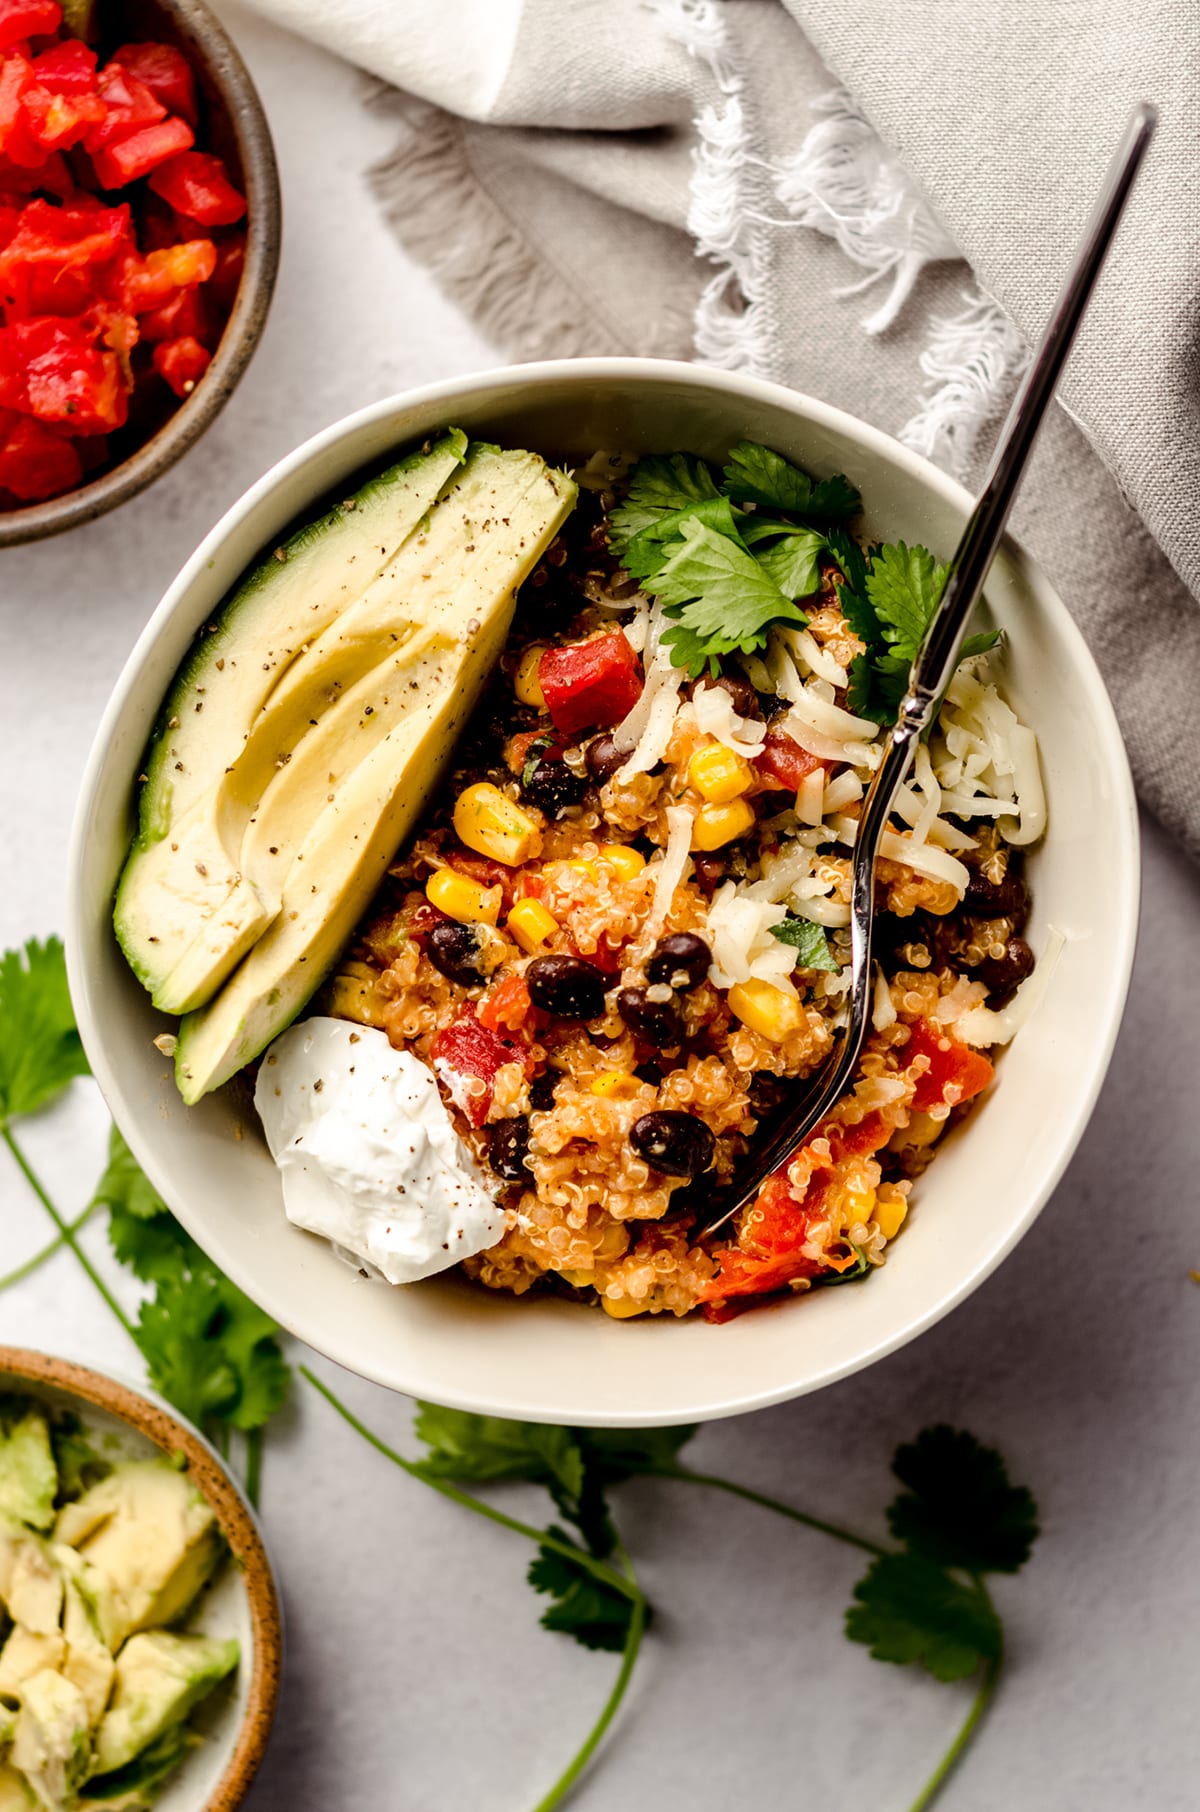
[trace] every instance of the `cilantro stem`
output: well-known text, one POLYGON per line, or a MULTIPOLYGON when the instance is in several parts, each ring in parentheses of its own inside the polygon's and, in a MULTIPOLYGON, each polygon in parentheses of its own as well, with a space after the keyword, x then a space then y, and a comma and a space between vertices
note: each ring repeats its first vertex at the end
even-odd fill
POLYGON ((635 1598, 621 1663, 614 1685, 597 1720, 585 1741, 568 1767, 546 1796, 538 1802, 533 1812, 550 1812, 561 1803, 587 1766, 616 1714, 630 1682, 644 1633, 646 1617, 646 1604, 640 1590, 635 1598))
MULTIPOLYGON (((908 1812, 924 1812, 931 1806, 970 1742, 977 1726, 994 1692, 1003 1664, 1003 1636, 1002 1625, 997 1618, 997 1625, 1000 1632, 1000 1646, 996 1656, 986 1663, 975 1695, 962 1725, 934 1772, 910 1807, 908 1812)), ((973 1575, 974 1583, 990 1607, 994 1608, 985 1583, 978 1575, 973 1575)))
POLYGON ((245 1493, 253 1508, 257 1509, 259 1505, 263 1451, 263 1432, 261 1426, 247 1430, 245 1438, 245 1493))
POLYGON ((3 1122, 0 1126, 0 1135, 27 1181, 53 1221, 63 1242, 69 1247, 113 1314, 131 1338, 135 1338, 132 1324, 76 1239, 73 1228, 61 1215, 28 1161, 9 1124, 3 1122))
MULTIPOLYGON (((33 1273, 67 1243, 63 1234, 57 1234, 52 1240, 17 1268, 0 1277, 0 1293, 23 1280, 33 1273)), ((90 1218, 97 1204, 91 1203, 69 1226, 72 1233, 78 1232, 90 1218)))
POLYGON ((695 1483, 719 1490, 777 1513, 808 1528, 877 1557, 892 1551, 870 1539, 805 1513, 767 1495, 718 1476, 699 1473, 681 1466, 650 1469, 641 1475, 695 1483))
POLYGON ((511 1517, 403 1457, 365 1426, 307 1366, 300 1365, 299 1372, 360 1436, 406 1473, 450 1500, 523 1537, 538 1546, 555 1552, 638 1604, 644 1602, 640 1589, 631 1579, 609 1567, 572 1543, 560 1539, 551 1532, 539 1529, 511 1517))

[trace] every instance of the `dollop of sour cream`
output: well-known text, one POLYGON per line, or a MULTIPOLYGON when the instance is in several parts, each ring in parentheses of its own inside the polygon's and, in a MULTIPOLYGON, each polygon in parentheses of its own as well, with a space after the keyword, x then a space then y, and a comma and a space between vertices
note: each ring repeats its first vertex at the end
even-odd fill
POLYGON ((384 1032, 328 1017, 314 1017, 292 1026, 269 1047, 260 1067, 254 1099, 271 1152, 281 1172, 286 1215, 297 1226, 327 1238, 342 1252, 396 1285, 426 1278, 496 1243, 506 1219, 450 1120, 432 1072, 410 1053, 395 1051, 384 1032))

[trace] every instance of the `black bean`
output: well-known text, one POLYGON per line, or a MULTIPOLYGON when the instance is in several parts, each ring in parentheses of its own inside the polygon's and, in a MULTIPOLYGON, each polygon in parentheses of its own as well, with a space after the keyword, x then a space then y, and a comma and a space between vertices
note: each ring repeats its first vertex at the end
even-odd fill
POLYGON ((698 987, 706 978, 712 959, 711 949, 707 942, 695 933, 675 933, 660 939, 646 965, 646 974, 651 984, 665 984, 681 991, 689 991, 698 987))
POLYGON ((620 989, 617 996, 617 1007, 623 1021, 638 1037, 657 1049, 680 1044, 684 1034, 683 1022, 675 998, 659 1001, 651 999, 647 988, 628 986, 620 989))
POLYGON ((759 692, 757 696, 759 703, 761 715, 767 722, 791 709, 790 702, 782 696, 764 692, 759 692))
POLYGON ((485 979, 479 962, 484 940, 477 926, 451 921, 437 923, 429 934, 426 943, 426 951, 435 967, 448 979, 463 986, 476 986, 485 979))
POLYGON ((688 1113, 675 1111, 655 1111, 642 1116, 632 1126, 629 1137, 633 1149, 644 1161, 666 1174, 694 1178, 712 1167, 715 1153, 715 1137, 703 1121, 688 1113))
POLYGON ((718 854, 698 854, 693 856, 695 880, 707 897, 711 899, 717 888, 725 878, 726 870, 726 859, 718 854))
POLYGON ((988 986, 991 1006, 1000 1008, 1009 1001, 1019 985, 1032 972, 1035 965, 1035 957, 1029 945, 1022 937, 1015 936, 1008 938, 1003 956, 998 958, 987 956, 974 973, 988 986))
POLYGON ((696 684, 714 685, 728 693, 732 701, 735 712, 745 718, 757 719, 761 717, 761 710, 758 695, 749 681, 743 677, 732 675, 723 675, 716 680, 705 680, 696 684))
POLYGON ((505 1180, 515 1182, 530 1182, 527 1161, 530 1139, 529 1121, 526 1116, 520 1115, 498 1121, 492 1126, 489 1136, 489 1161, 492 1169, 505 1180))
POLYGON ((605 979, 599 970, 582 959, 564 955, 551 955, 534 960, 526 972, 526 980, 533 1004, 561 1019, 590 1020, 600 1016, 604 1009, 605 979))
POLYGON ((551 817, 556 818, 567 808, 580 803, 586 791, 586 780, 572 773, 564 762, 542 756, 532 763, 527 763, 521 782, 520 790, 523 797, 551 817))
POLYGON ((599 785, 606 781, 628 760, 631 750, 619 748, 611 734, 603 733, 591 740, 586 746, 585 759, 588 772, 594 782, 599 785))
POLYGON ((1019 925, 1023 925, 1028 913, 1029 896, 1027 887, 1021 875, 1011 862, 1001 882, 991 882, 979 871, 972 873, 963 901, 964 910, 979 916, 1012 918, 1019 925))
POLYGON ((550 1111, 555 1105, 554 1093, 560 1074, 552 1069, 547 1069, 537 1076, 531 1084, 529 1090, 531 1106, 535 1111, 550 1111))

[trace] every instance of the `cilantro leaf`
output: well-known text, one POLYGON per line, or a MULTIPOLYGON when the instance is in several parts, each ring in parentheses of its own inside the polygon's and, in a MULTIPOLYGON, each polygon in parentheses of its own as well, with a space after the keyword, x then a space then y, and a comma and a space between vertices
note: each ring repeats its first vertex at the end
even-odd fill
POLYGON ((698 502, 663 515, 643 529, 629 541, 622 559, 623 567, 633 578, 646 579, 659 571, 672 549, 671 544, 679 540, 684 524, 694 520, 709 526, 717 533, 738 541, 740 530, 734 518, 732 506, 727 498, 717 497, 698 502))
POLYGON ((419 1465, 429 1476, 476 1482, 505 1479, 524 1479, 543 1484, 555 1483, 572 1498, 578 1498, 584 1486, 583 1456, 569 1428, 476 1415, 420 1401, 413 1429, 430 1451, 419 1465))
POLYGON ((772 935, 780 942, 792 946, 796 952, 795 964, 799 968, 838 973, 839 966, 830 951, 826 933, 820 925, 800 917, 789 916, 771 928, 772 935))
POLYGON ((842 474, 818 482, 772 450, 758 443, 743 440, 731 450, 723 475, 725 493, 736 502, 749 502, 807 518, 845 521, 856 514, 861 506, 861 494, 842 474))
POLYGON ((867 598, 880 624, 883 637, 897 657, 906 657, 909 666, 918 650, 926 628, 941 598, 949 568, 937 562, 927 548, 899 543, 881 546, 875 553, 866 573, 867 598))
POLYGON ((815 529, 795 527, 768 519, 748 522, 742 530, 742 538, 751 548, 760 564, 790 600, 809 595, 819 590, 821 578, 820 554, 826 545, 826 537, 815 529))
POLYGON ((1002 1625, 981 1587, 963 1583, 927 1557, 912 1552, 880 1556, 854 1590, 855 1602, 846 1613, 846 1636, 869 1647, 874 1658, 899 1664, 918 1663, 939 1680, 950 1681, 966 1677, 1000 1654, 1002 1625))
POLYGON ((140 1220, 148 1220, 169 1213, 167 1206, 138 1164, 122 1134, 115 1124, 110 1129, 108 1163, 94 1191, 92 1206, 121 1210, 140 1220))
POLYGON ((7 950, 0 959, 0 1124, 34 1113, 51 1102, 75 1078, 89 1072, 76 1026, 68 989, 63 948, 60 938, 52 937, 44 942, 31 938, 21 950, 7 950))
POLYGON ((691 519, 683 523, 680 542, 646 588, 661 597, 678 622, 662 638, 672 649, 672 662, 699 672, 705 662, 739 650, 751 652, 764 646, 771 624, 781 621, 805 624, 809 619, 789 600, 744 546, 691 519))
POLYGON ((630 470, 627 496, 610 514, 608 520, 610 548, 618 557, 622 556, 633 537, 668 513, 684 510, 696 503, 718 496, 718 489, 706 464, 688 453, 675 453, 668 455, 652 455, 638 461, 630 470))
POLYGON ((826 546, 841 568, 844 582, 837 588, 838 603, 851 630, 869 649, 883 642, 882 629, 868 598, 866 585, 869 560, 878 549, 874 548, 866 553, 856 538, 845 529, 831 528, 826 532, 826 546))
POLYGON ((960 654, 960 662, 973 658, 990 651, 999 644, 1001 637, 999 629, 977 633, 965 639, 960 654))
MULTIPOLYGON (((536 1591, 550 1595, 555 1600, 539 1619, 543 1627, 571 1635, 587 1649, 620 1652, 624 1648, 634 1607, 630 1598, 557 1551, 541 1546, 526 1575, 536 1591)), ((571 1540, 563 1530, 552 1526, 549 1532, 561 1540, 571 1540)))
POLYGON ((158 1283, 155 1296, 142 1304, 134 1336, 146 1362, 152 1384, 189 1419, 202 1426, 211 1420, 223 1420, 238 1403, 238 1376, 218 1341, 211 1336, 222 1306, 216 1279, 207 1275, 189 1276, 182 1272, 158 1283))
POLYGON ((576 1431, 587 1467, 601 1473, 606 1483, 615 1484, 635 1475, 671 1470, 676 1465, 680 1451, 696 1434, 698 1424, 624 1429, 593 1428, 576 1431))
POLYGON ((892 1463, 895 1475, 908 1489, 888 1509, 891 1532, 909 1548, 935 1562, 973 1572, 1015 1572, 1027 1562, 1038 1531, 1036 1503, 1027 1488, 1011 1485, 1002 1457, 996 1450, 984 1447, 970 1434, 942 1424, 923 1430, 913 1443, 900 1447, 892 1463))

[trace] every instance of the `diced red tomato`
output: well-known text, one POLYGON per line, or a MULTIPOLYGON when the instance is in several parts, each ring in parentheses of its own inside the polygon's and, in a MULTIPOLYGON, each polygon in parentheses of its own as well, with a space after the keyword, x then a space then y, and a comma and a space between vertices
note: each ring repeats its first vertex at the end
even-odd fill
POLYGON ((639 659, 622 632, 618 630, 583 643, 545 649, 539 664, 538 677, 554 726, 564 736, 573 738, 586 729, 617 723, 628 713, 641 695, 643 681, 639 659))
POLYGON ((73 38, 53 46, 34 57, 32 66, 34 81, 54 93, 75 96, 97 93, 97 53, 78 39, 73 38))
POLYGON ((35 82, 24 90, 20 101, 34 141, 46 152, 69 149, 80 142, 90 128, 103 118, 105 109, 103 102, 97 94, 70 95, 61 93, 35 82))
POLYGON ((120 250, 132 247, 129 207, 105 208, 95 204, 56 206, 37 198, 23 208, 17 229, 0 254, 0 297, 15 313, 79 313, 79 285, 66 282, 61 293, 64 304, 48 305, 45 286, 55 287, 61 277, 82 272, 87 284, 82 294, 95 293, 95 267, 108 264, 120 250), (45 281, 38 292, 39 277, 45 281))
POLYGON ((154 347, 153 365, 175 394, 182 398, 191 394, 211 362, 212 354, 194 337, 190 335, 162 342, 154 347))
POLYGON ((39 501, 72 489, 79 484, 83 473, 80 455, 71 441, 53 432, 31 416, 14 414, 5 416, 0 411, 0 492, 7 492, 23 503, 39 501))
POLYGON ((125 261, 115 283, 115 294, 129 312, 140 314, 159 307, 173 299, 179 289, 207 281, 215 266, 216 254, 212 241, 201 239, 162 248, 148 253, 144 258, 132 257, 125 261))
POLYGON ((888 1143, 894 1129, 885 1123, 881 1114, 872 1111, 856 1124, 848 1125, 836 1120, 823 1122, 812 1137, 824 1136, 829 1139, 834 1159, 853 1156, 868 1156, 881 1149, 888 1143))
POLYGON ((229 180, 222 160, 213 154, 195 151, 184 151, 156 172, 149 186, 180 213, 207 226, 229 225, 242 217, 246 209, 245 199, 229 180))
POLYGON ((115 62, 110 62, 98 73, 98 91, 106 106, 105 116, 88 134, 84 141, 85 149, 94 156, 97 151, 147 126, 166 119, 166 110, 145 85, 115 62))
POLYGON ((797 1278, 815 1275, 821 1268, 817 1262, 803 1255, 800 1249, 807 1239, 809 1225, 823 1202, 827 1182, 824 1173, 816 1173, 802 1203, 796 1201, 784 1176, 774 1175, 765 1181, 752 1210, 753 1229, 742 1236, 751 1242, 755 1250, 728 1249, 720 1254, 717 1275, 700 1291, 700 1301, 709 1304, 780 1291, 797 1278))
POLYGON ((221 306, 227 309, 231 307, 238 291, 245 265, 245 234, 238 232, 217 239, 217 262, 212 276, 209 281, 211 293, 221 306))
POLYGON ((62 10, 55 0, 0 0, 0 50, 6 50, 29 38, 52 34, 62 22, 62 10))
POLYGON ((111 351, 101 351, 81 323, 52 317, 41 317, 0 328, 0 402, 49 423, 60 424, 76 436, 106 432, 122 425, 126 419, 128 398, 119 360, 111 351))
POLYGON ((167 118, 144 126, 106 146, 93 152, 93 168, 102 187, 111 190, 146 176, 194 142, 194 134, 186 121, 178 118, 167 118))
POLYGON ((173 297, 159 307, 142 315, 139 323, 141 338, 153 343, 191 336, 203 345, 210 344, 215 336, 204 291, 199 285, 178 290, 173 297))
POLYGON ((438 1071, 454 1102, 474 1127, 484 1124, 492 1099, 492 1085, 498 1071, 506 1064, 525 1060, 525 1053, 518 1047, 507 1043, 494 1031, 472 1016, 463 1016, 438 1034, 431 1047, 431 1053, 438 1071), (483 1082, 486 1087, 474 1093, 463 1084, 471 1080, 483 1082))
POLYGON ((31 62, 24 55, 14 52, 6 57, 0 57, 0 155, 15 172, 26 172, 37 167, 47 157, 47 151, 34 140, 22 103, 23 97, 33 81, 31 62))
POLYGON ((194 127, 197 123, 197 101, 195 77, 183 54, 174 46, 153 42, 125 44, 114 53, 113 59, 146 87, 169 113, 180 117, 194 127))
POLYGON ((768 730, 762 750, 753 763, 763 779, 791 792, 797 791, 808 775, 826 764, 805 750, 786 731, 768 730))
POLYGON ((478 1017, 481 1024, 493 1031, 519 1031, 529 1015, 532 1004, 527 984, 523 975, 510 974, 479 1004, 478 1017))
MULTIPOLYGON (((446 861, 450 867, 489 888, 499 885, 502 889, 502 901, 505 912, 510 908, 516 896, 514 871, 493 859, 475 854, 458 843, 450 843, 442 850, 446 861)), ((523 876, 521 882, 521 893, 528 891, 523 876)))
POLYGON ((952 1038, 943 1030, 922 1019, 911 1027, 909 1043, 902 1049, 907 1068, 918 1055, 929 1059, 929 1067, 916 1082, 913 1105, 918 1111, 927 1112, 936 1106, 953 1105, 971 1099, 987 1086, 994 1074, 994 1066, 985 1056, 952 1038))

